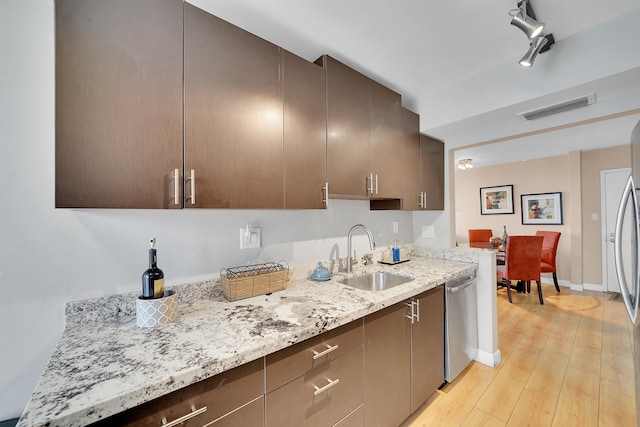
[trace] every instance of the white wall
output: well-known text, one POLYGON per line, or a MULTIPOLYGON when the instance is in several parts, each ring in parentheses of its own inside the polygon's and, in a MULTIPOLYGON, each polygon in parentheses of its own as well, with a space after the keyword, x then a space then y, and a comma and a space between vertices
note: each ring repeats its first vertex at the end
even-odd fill
MULTIPOLYGON (((70 301, 140 289, 140 276, 146 268, 149 237, 158 238, 158 258, 168 285, 216 275, 221 268, 244 264, 256 259, 286 260, 295 263, 305 263, 327 258, 337 243, 341 257, 345 257, 347 232, 352 224, 363 223, 371 229, 379 246, 395 239, 414 242, 414 214, 409 212, 369 211, 367 201, 331 200, 327 211, 207 210, 162 211, 157 210, 54 210, 54 41, 53 0, 3 0, 0 5, 0 196, 4 205, 0 211, 0 338, 0 420, 20 415, 64 328, 64 303, 70 301), (249 223, 263 228, 263 250, 239 250, 239 228, 249 223), (392 234, 392 220, 399 221, 399 234, 392 234)), ((427 242, 439 247, 448 246, 449 221, 437 226, 436 238, 427 242)), ((419 225, 438 222, 443 213, 415 213, 419 225)), ((360 254, 368 249, 365 237, 358 236, 354 247, 360 254)))

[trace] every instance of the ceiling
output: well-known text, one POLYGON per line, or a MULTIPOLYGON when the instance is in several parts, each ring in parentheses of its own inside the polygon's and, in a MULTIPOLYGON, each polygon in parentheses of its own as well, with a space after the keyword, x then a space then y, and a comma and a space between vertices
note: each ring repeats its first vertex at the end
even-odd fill
POLYGON ((311 61, 326 53, 402 94, 404 106, 420 114, 422 132, 442 139, 457 159, 471 157, 477 166, 481 166, 628 143, 632 127, 640 118, 640 20, 640 0, 564 0, 530 0, 537 18, 546 23, 545 34, 553 33, 556 42, 549 51, 539 55, 533 67, 525 70, 517 63, 529 47, 527 37, 510 23, 509 10, 516 8, 516 0, 497 0, 444 2, 371 0, 269 0, 187 0, 191 3, 311 61), (515 114, 588 94, 596 93, 596 103, 587 107, 532 121, 521 120, 515 114))

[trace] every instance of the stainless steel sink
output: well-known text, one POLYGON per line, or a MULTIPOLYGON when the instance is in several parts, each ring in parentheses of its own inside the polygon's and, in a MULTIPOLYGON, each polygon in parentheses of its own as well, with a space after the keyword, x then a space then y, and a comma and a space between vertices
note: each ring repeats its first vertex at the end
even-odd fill
POLYGON ((379 271, 346 278, 337 281, 338 282, 358 289, 370 291, 380 291, 392 288, 411 281, 414 279, 386 272, 379 271))

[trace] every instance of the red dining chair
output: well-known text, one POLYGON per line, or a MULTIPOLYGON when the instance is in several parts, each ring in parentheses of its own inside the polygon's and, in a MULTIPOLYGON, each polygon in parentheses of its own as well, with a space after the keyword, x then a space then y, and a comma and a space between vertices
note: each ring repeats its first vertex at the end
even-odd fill
POLYGON ((541 236, 544 238, 543 243, 541 261, 541 273, 552 273, 555 287, 558 293, 560 291, 556 271, 556 254, 559 241, 561 234, 560 232, 542 231, 537 231, 535 236, 541 236))
POLYGON ((497 275, 503 279, 506 283, 509 302, 512 303, 511 286, 511 281, 514 280, 521 282, 523 287, 530 286, 530 281, 536 280, 538 293, 540 304, 544 304, 541 287, 540 277, 541 271, 541 257, 543 241, 543 236, 510 236, 508 239, 505 256, 505 265, 497 265, 497 275))
POLYGON ((468 229, 469 239, 469 244, 476 242, 489 243, 489 239, 494 235, 491 229, 468 229))

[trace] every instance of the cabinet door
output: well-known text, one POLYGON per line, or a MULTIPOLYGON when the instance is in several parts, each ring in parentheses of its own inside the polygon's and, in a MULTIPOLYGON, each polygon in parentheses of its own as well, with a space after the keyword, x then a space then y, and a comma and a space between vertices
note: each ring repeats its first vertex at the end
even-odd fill
POLYGON ((56 106, 55 120, 56 208, 181 208, 181 195, 174 197, 173 170, 182 168, 182 0, 141 0, 134 2, 127 0, 57 0, 55 4, 56 106))
POLYGON ((421 191, 426 192, 426 210, 444 210, 444 143, 428 136, 420 134, 420 169, 421 191))
POLYGON ((319 66, 284 50, 284 121, 285 209, 324 209, 324 187, 326 183, 326 111, 324 70, 319 66))
POLYGON ((403 202, 402 206, 403 210, 419 210, 420 176, 420 144, 419 121, 419 115, 403 107, 402 112, 402 139, 398 149, 398 156, 402 158, 402 167, 405 173, 404 180, 401 184, 402 196, 403 202))
POLYGON ((373 191, 372 198, 400 198, 403 193, 402 189, 406 185, 408 174, 405 164, 407 159, 404 150, 402 135, 402 118, 401 95, 374 81, 369 79, 370 115, 371 170, 374 177, 373 191))
POLYGON ((364 329, 365 347, 365 426, 397 426, 411 413, 411 395, 410 373, 411 365, 411 327, 410 320, 406 317, 411 312, 405 301, 365 317, 364 329))
POLYGON ((370 172, 369 132, 370 128, 368 78, 336 60, 328 56, 323 56, 320 61, 325 68, 327 89, 327 163, 329 186, 329 193, 335 195, 368 198, 366 178, 370 172))
POLYGON ((412 411, 416 410, 444 382, 444 286, 439 286, 416 297, 418 304, 419 315, 412 327, 412 411))
POLYGON ((283 109, 281 75, 281 50, 276 46, 195 7, 185 2, 184 7, 184 158, 185 176, 189 176, 191 170, 195 170, 195 205, 190 193, 191 183, 185 185, 185 206, 215 208, 284 208, 283 133, 282 121, 283 109))

